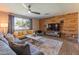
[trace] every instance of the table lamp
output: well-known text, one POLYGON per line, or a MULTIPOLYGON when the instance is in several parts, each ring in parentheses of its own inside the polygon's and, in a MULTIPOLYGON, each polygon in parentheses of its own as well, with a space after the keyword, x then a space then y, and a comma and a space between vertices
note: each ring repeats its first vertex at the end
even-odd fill
POLYGON ((3 27, 3 33, 6 33, 6 29, 8 26, 8 24, 6 23, 1 23, 0 27, 1 26, 2 29, 3 27))

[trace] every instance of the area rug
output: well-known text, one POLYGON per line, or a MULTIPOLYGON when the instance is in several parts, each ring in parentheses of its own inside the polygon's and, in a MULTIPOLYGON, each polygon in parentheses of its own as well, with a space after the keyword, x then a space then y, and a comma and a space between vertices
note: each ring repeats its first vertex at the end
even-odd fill
POLYGON ((43 37, 39 40, 44 43, 39 45, 41 46, 38 47, 40 51, 44 53, 46 55, 58 55, 59 52, 62 46, 63 42, 58 40, 50 39, 43 37))

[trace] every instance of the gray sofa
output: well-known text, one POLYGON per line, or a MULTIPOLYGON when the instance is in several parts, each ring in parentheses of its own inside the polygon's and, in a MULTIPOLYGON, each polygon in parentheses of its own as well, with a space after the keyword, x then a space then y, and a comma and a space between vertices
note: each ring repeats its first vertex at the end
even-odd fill
POLYGON ((10 48, 8 44, 5 44, 7 43, 2 40, 0 40, 0 55, 16 55, 16 53, 10 48))
POLYGON ((1 32, 0 34, 0 55, 42 55, 44 53, 40 52, 37 48, 35 50, 34 46, 33 48, 31 44, 29 44, 29 41, 26 45, 26 40, 20 40, 16 38, 15 37, 13 41, 11 40, 12 38, 9 36, 12 34, 8 35, 11 39, 9 40, 8 40, 5 35, 5 38, 1 32), (37 50, 38 50, 38 51, 37 52, 37 50))

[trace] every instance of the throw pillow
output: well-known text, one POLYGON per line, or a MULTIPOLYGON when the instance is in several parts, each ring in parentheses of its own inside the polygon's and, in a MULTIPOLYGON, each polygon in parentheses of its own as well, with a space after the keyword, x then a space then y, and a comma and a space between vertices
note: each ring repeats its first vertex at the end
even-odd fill
POLYGON ((0 31, 0 38, 1 40, 4 36, 0 31))
POLYGON ((8 45, 9 45, 9 44, 6 38, 2 38, 2 41, 8 45))
POLYGON ((3 33, 0 32, 0 40, 1 40, 7 44, 8 45, 9 45, 7 39, 6 41, 6 37, 5 39, 3 33))
POLYGON ((13 35, 8 33, 5 37, 7 38, 8 42, 14 42, 14 36, 13 35))

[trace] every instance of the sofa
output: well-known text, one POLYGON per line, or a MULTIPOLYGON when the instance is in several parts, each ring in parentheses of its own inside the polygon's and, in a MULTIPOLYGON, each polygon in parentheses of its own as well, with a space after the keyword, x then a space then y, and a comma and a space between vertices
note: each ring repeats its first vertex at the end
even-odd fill
POLYGON ((18 40, 20 39, 15 39, 12 34, 7 34, 4 36, 1 32, 0 34, 0 55, 30 55, 30 48, 28 44, 24 44, 24 41, 18 40))
POLYGON ((16 55, 16 53, 11 49, 7 40, 3 37, 2 33, 0 33, 0 55, 16 55))
POLYGON ((20 40, 12 35, 12 34, 9 33, 4 36, 1 32, 0 35, 0 48, 1 46, 0 51, 0 55, 42 55, 43 53, 38 50, 40 49, 33 47, 33 45, 25 40, 27 40, 28 39, 22 40, 20 40), (2 49, 2 47, 3 47, 3 48, 2 49))
POLYGON ((16 53, 11 49, 9 45, 8 45, 2 40, 0 40, 0 55, 16 55, 16 53))
POLYGON ((14 31, 13 35, 18 38, 21 39, 25 37, 25 35, 29 34, 33 34, 34 31, 32 30, 20 30, 18 31, 14 31))

